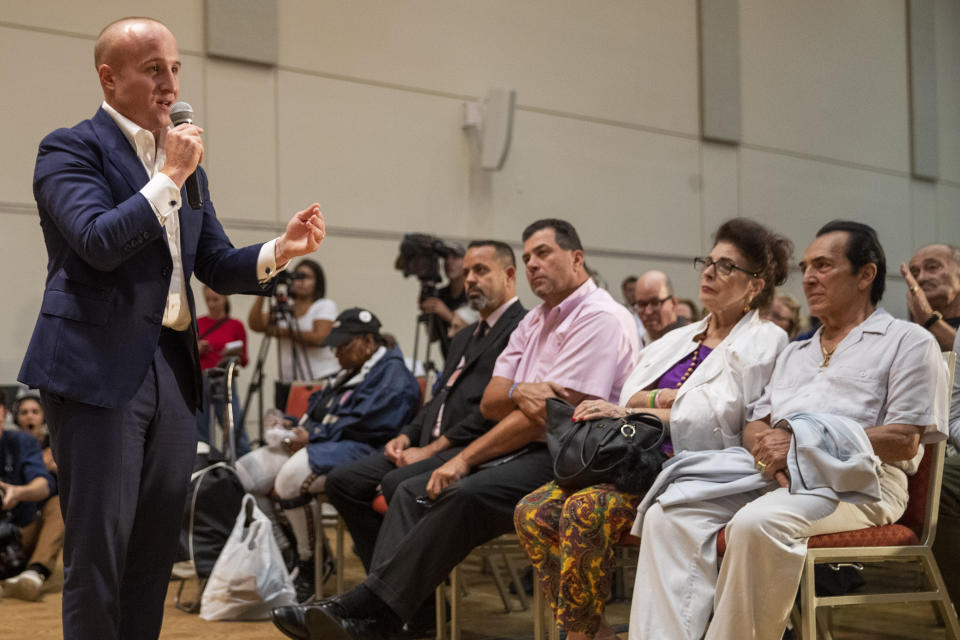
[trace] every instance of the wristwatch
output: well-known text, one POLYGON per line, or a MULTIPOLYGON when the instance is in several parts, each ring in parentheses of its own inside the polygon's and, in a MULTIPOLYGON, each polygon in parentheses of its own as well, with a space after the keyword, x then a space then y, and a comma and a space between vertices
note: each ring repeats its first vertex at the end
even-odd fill
POLYGON ((924 328, 929 329, 944 317, 940 311, 934 310, 931 314, 923 324, 924 328))

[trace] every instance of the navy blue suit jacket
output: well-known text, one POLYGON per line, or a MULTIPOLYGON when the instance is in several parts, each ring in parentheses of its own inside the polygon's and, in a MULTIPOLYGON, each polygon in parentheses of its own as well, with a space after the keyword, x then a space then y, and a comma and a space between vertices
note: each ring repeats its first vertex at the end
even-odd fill
MULTIPOLYGON (((165 232, 149 202, 139 191, 149 179, 134 150, 112 118, 101 107, 93 117, 73 127, 52 132, 40 143, 33 184, 48 256, 47 277, 40 312, 18 379, 23 383, 88 404, 110 408, 122 406, 132 398, 147 374, 157 347, 172 271, 172 261, 165 232)), ((204 201, 202 210, 192 210, 183 190, 179 214, 182 260, 191 315, 195 317, 190 281, 191 273, 220 293, 260 292, 256 264, 261 244, 234 249, 215 216, 203 170, 197 169, 204 201)), ((196 391, 200 378, 195 338, 185 341, 194 364, 192 387, 196 391)))

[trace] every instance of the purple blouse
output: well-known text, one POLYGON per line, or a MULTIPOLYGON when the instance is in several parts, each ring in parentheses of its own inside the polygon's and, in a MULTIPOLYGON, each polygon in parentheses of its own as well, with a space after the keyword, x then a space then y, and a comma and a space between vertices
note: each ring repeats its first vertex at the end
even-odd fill
POLYGON ((675 389, 679 387, 682 378, 689 368, 695 356, 696 358, 698 367, 713 350, 705 345, 700 345, 697 350, 679 361, 675 365, 665 372, 655 384, 653 388, 662 389, 675 389))
MULTIPOLYGON (((659 389, 676 389, 696 356, 696 365, 699 366, 711 352, 711 348, 701 344, 696 351, 679 361, 661 376, 659 380, 655 383, 654 388, 659 389)), ((672 456, 674 451, 669 437, 664 440, 662 447, 662 451, 668 456, 672 456)))

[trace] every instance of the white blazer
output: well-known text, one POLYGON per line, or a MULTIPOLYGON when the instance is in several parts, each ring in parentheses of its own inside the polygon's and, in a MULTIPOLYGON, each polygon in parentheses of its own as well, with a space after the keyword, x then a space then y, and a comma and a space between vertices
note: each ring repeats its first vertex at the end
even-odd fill
MULTIPOLYGON (((670 413, 669 424, 670 437, 675 451, 719 449, 742 445, 742 430, 746 421, 747 407, 760 398, 770 378, 777 356, 789 341, 786 333, 773 323, 761 319, 755 309, 745 315, 680 387, 670 413)), ((642 350, 638 364, 623 386, 619 404, 624 405, 637 392, 650 386, 679 361, 692 353, 697 346, 693 338, 706 329, 709 316, 701 321, 672 330, 642 350)))

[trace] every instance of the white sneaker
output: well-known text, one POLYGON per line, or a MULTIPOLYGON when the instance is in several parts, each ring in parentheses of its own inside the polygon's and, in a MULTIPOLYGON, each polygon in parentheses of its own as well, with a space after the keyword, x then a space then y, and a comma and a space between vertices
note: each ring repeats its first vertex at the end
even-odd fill
POLYGON ((9 597, 30 601, 35 601, 40 598, 42 591, 44 579, 36 570, 28 569, 15 576, 7 579, 3 583, 3 594, 9 597))

